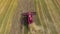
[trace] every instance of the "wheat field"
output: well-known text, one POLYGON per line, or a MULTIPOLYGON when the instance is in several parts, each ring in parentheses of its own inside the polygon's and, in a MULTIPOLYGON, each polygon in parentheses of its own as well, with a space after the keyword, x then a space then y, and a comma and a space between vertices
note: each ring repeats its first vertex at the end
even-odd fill
MULTIPOLYGON (((39 32, 35 32, 35 34, 60 34, 60 0, 0 0, 0 34, 28 34, 28 31, 26 27, 22 25, 20 21, 21 17, 21 14, 24 12, 32 11, 37 13, 36 14, 34 17, 34 21, 36 24, 37 25, 42 28, 39 32), (24 29, 21 28, 24 27, 24 29)), ((30 32, 30 34, 31 34, 31 33, 30 32)))

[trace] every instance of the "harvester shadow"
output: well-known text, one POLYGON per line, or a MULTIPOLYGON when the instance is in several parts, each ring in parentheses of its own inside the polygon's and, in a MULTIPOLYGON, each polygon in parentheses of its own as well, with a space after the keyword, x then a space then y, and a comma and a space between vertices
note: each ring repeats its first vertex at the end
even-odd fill
POLYGON ((28 16, 24 16, 22 14, 20 20, 21 24, 21 28, 22 30, 24 26, 24 30, 26 34, 27 33, 29 29, 28 24, 28 16))

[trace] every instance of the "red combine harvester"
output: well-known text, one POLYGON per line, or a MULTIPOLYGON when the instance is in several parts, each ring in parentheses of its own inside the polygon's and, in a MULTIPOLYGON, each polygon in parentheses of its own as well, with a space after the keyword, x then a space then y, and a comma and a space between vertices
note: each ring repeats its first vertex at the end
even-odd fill
POLYGON ((22 13, 23 18, 22 16, 22 22, 21 22, 26 28, 26 30, 27 28, 30 32, 32 28, 33 31, 33 28, 35 32, 36 31, 40 30, 40 27, 35 24, 35 21, 33 21, 33 16, 36 15, 36 12, 29 12, 25 13, 22 13))
POLYGON ((24 26, 28 28, 29 29, 30 29, 29 26, 29 24, 33 23, 33 16, 36 15, 36 12, 28 12, 26 13, 22 13, 22 22, 20 23, 24 24, 24 26))
POLYGON ((21 15, 28 17, 26 18, 28 22, 28 24, 34 23, 33 22, 33 15, 36 15, 36 12, 26 12, 28 13, 24 13, 21 15))

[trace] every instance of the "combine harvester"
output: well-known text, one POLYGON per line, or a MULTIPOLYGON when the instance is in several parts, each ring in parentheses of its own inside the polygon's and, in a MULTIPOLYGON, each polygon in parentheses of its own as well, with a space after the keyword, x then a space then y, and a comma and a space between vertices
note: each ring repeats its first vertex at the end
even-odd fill
MULTIPOLYGON (((0 0, 0 34, 32 34, 33 32, 34 34, 60 34, 60 0, 0 0), (30 23, 33 23, 34 22, 37 27, 42 28, 38 31, 33 29, 35 29, 35 27, 33 28, 33 27, 28 25, 25 21, 23 24, 26 23, 28 27, 29 26, 27 30, 27 27, 25 25, 24 26, 21 24, 22 22, 20 22, 20 19, 22 17, 21 14, 26 14, 27 16, 29 16, 29 14, 26 14, 28 12, 32 11, 33 13, 36 12, 36 15, 34 15, 32 14, 33 17, 32 19, 33 22, 30 22, 30 23), (32 27, 32 31, 28 31, 28 29, 30 29, 32 27), (21 13, 21 11, 24 11, 24 13, 21 13), (21 28, 24 27, 24 29, 21 28), (29 11, 29 10, 31 10, 29 11), (34 31, 33 31, 34 30, 34 31)), ((26 18, 28 22, 29 17, 26 18)), ((24 17, 25 17, 25 16, 24 17)), ((23 20, 22 20, 23 21, 23 20)), ((33 25, 34 26, 34 25, 33 25)))

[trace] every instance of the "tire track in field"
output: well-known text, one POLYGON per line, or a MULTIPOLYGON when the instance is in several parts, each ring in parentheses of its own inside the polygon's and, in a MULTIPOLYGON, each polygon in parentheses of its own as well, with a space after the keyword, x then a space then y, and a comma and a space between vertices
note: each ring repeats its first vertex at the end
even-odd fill
POLYGON ((44 34, 44 27, 46 28, 46 24, 44 23, 42 11, 41 6, 40 4, 42 4, 38 2, 40 1, 36 0, 36 4, 35 8, 36 6, 36 11, 38 15, 40 22, 41 20, 41 25, 43 26, 42 30, 43 28, 43 30, 41 34, 44 34), (43 21, 42 22, 42 20, 43 20, 43 21))
MULTIPOLYGON (((53 11, 51 12, 51 10, 54 10, 54 9, 51 9, 53 5, 52 5, 52 3, 50 3, 51 4, 51 8, 49 7, 50 5, 48 6, 49 12, 50 14, 55 27, 55 29, 57 25, 55 24, 57 22, 54 20, 54 14, 52 13, 53 11), (50 8, 50 9, 49 8, 50 8)), ((48 3, 51 2, 49 1, 48 3)), ((55 7, 55 6, 54 6, 55 7)), ((54 12, 55 13, 55 12, 54 12)), ((57 15, 56 16, 57 16, 57 15)), ((57 31, 57 30, 56 31, 57 31)))
POLYGON ((12 19, 15 12, 15 10, 17 6, 17 2, 16 1, 18 0, 14 0, 11 10, 10 14, 9 15, 9 20, 8 20, 6 28, 4 34, 9 34, 12 24, 12 20, 14 19, 12 19))
MULTIPOLYGON (((50 1, 49 0, 45 0, 45 1, 44 0, 40 0, 41 7, 40 8, 43 8, 43 11, 41 11, 44 14, 45 18, 44 20, 46 21, 45 24, 48 29, 48 31, 50 29, 51 30, 49 34, 58 34, 56 28, 57 25, 56 26, 54 22, 56 22, 56 20, 54 20, 54 18, 57 18, 57 17, 54 17, 54 15, 56 16, 59 15, 55 12, 54 13, 50 14, 51 11, 50 9, 48 9, 48 7, 46 7, 47 6, 47 3, 49 3, 50 2, 51 4, 53 4, 53 5, 51 5, 51 9, 55 11, 59 11, 56 9, 56 6, 55 7, 53 1, 50 0, 50 1), (45 1, 49 1, 49 2, 46 3, 46 5, 45 4, 43 4, 45 1), (56 10, 52 9, 52 6, 54 6, 56 10), (49 15, 50 15, 50 18, 49 18, 49 15), (48 11, 46 11, 47 9, 48 11), (43 12, 43 11, 45 11, 43 12), (46 12, 44 13, 44 12, 46 12), (54 13, 56 13, 54 14, 54 13), (55 21, 53 22, 53 21, 55 21), (44 1, 44 2, 43 1, 44 1), (51 2, 50 2, 51 1, 51 2), (52 3, 51 2, 52 2, 52 3), (45 6, 45 7, 44 7, 45 6), (57 15, 56 15, 57 14, 57 15), (53 15, 53 16, 52 16, 53 15), (52 16, 52 17, 51 16, 52 16), (52 18, 53 18, 53 19, 52 18), (53 25, 54 24, 54 25, 53 25)), ((46 32, 47 31, 47 29, 46 29, 46 31, 45 30, 46 34, 49 32, 46 32)), ((42 16, 41 16, 40 19, 43 19, 43 18, 41 18, 42 16)), ((37 4, 37 5, 39 5, 37 4)), ((38 1, 38 0, 37 0, 38 1)), ((38 3, 38 2, 37 3, 38 3)), ((50 5, 50 4, 49 4, 50 5)), ((37 7, 37 6, 36 6, 37 7)), ((37 8, 38 9, 38 8, 37 8)), ((41 14, 42 15, 42 14, 41 14)), ((58 17, 59 17, 59 16, 58 17)), ((58 20, 58 19, 57 19, 58 20)), ((42 20, 43 21, 43 20, 42 20)), ((42 25, 43 25, 43 24, 42 25)))
POLYGON ((20 23, 20 10, 18 9, 17 8, 16 12, 15 12, 13 17, 14 17, 12 21, 12 26, 10 32, 10 34, 21 34, 20 23))
POLYGON ((4 27, 5 29, 6 23, 8 19, 7 19, 9 14, 7 13, 1 23, 2 23, 1 28, 0 26, 0 31, 2 34, 5 30, 4 27), (7 16, 7 14, 8 14, 8 15, 7 16), (2 31, 3 31, 3 32, 2 32, 2 31))
POLYGON ((8 1, 7 1, 3 8, 4 9, 0 9, 2 10, 2 14, 0 14, 0 28, 2 24, 2 20, 3 21, 5 16, 8 11, 7 10, 9 7, 10 2, 11 4, 11 0, 8 4, 8 1))
MULTIPOLYGON (((5 10, 6 14, 2 22, 3 22, 0 29, 0 34, 9 34, 10 28, 11 27, 11 21, 10 21, 10 18, 14 17, 11 15, 11 13, 14 14, 12 13, 14 10, 15 9, 16 5, 13 4, 14 5, 10 4, 10 2, 11 0, 9 2, 7 2, 8 5, 6 7, 8 7, 8 10, 5 10), (13 9, 12 6, 14 6, 13 9), (11 8, 12 8, 12 9, 11 8), (8 22, 9 21, 9 22, 8 22), (6 29, 6 30, 5 30, 6 29)), ((6 1, 5 2, 6 2, 6 1)), ((13 1, 12 1, 13 2, 13 1)), ((16 4, 16 3, 15 3, 16 4)), ((4 6, 5 7, 5 6, 4 6)), ((7 8, 6 9, 7 9, 7 8)), ((2 14, 1 15, 2 15, 2 14)))
POLYGON ((21 10, 20 7, 21 9, 20 4, 21 1, 20 0, 16 1, 19 3, 17 4, 18 6, 16 10, 15 11, 12 21, 12 26, 10 32, 10 34, 22 34, 22 32, 20 31, 22 31, 21 27, 20 18, 21 14, 21 10))
MULTIPOLYGON (((54 21, 56 22, 54 22, 56 30, 59 34, 59 31, 60 29, 58 29, 59 23, 60 21, 59 20, 60 18, 58 17, 60 17, 57 12, 60 12, 58 10, 54 9, 51 8, 53 7, 57 7, 53 5, 50 7, 50 5, 48 5, 48 8, 51 16, 53 20, 54 21)), ((48 1, 48 3, 49 3, 49 2, 48 1)))

